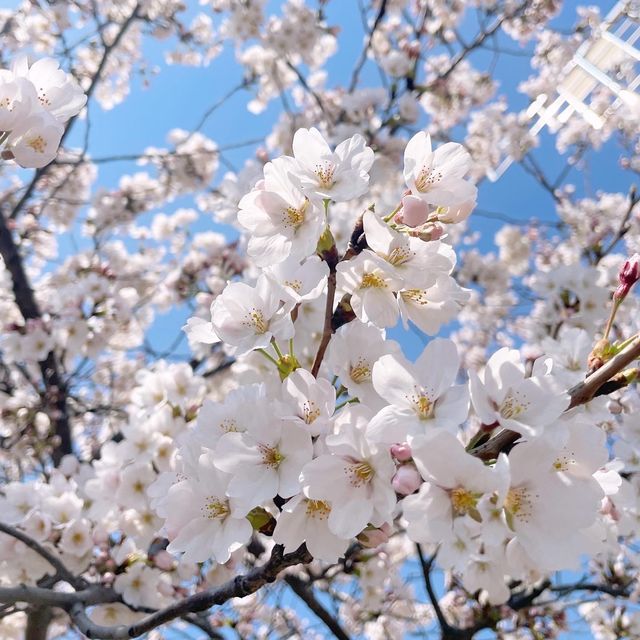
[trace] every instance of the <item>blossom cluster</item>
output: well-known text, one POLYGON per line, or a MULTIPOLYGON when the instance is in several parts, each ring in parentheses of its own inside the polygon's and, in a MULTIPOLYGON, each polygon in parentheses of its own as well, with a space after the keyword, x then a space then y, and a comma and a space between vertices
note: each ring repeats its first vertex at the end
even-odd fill
MULTIPOLYGON (((458 144, 448 143, 433 150, 429 136, 420 132, 408 142, 404 156, 405 193, 394 210, 382 216, 372 207, 359 216, 349 246, 336 247, 331 230, 336 205, 365 193, 374 156, 359 134, 331 149, 316 129, 300 129, 293 138, 293 157, 283 155, 264 166, 264 178, 239 203, 238 222, 249 231, 248 253, 260 270, 253 285, 231 281, 211 305, 211 321, 194 317, 186 327, 192 342, 221 343, 238 359, 257 350, 282 382, 275 385, 267 369, 260 382, 236 388, 219 403, 205 402, 194 430, 184 435, 176 460, 179 466, 156 481, 166 489, 169 476, 178 479, 155 504, 170 541, 168 551, 183 552, 186 560, 224 562, 251 538, 252 522, 274 519, 273 540, 292 552, 304 542, 314 558, 335 563, 355 537, 363 541, 386 539, 394 527, 403 528, 414 542, 437 546, 440 565, 461 575, 462 583, 471 593, 481 589, 494 605, 509 599, 508 579, 519 580, 577 566, 582 554, 604 546, 610 521, 603 510, 604 500, 614 504, 623 479, 610 465, 605 434, 580 407, 570 411, 567 390, 576 377, 552 348, 528 369, 516 349, 498 349, 479 374, 472 370, 461 379, 458 349, 451 339, 433 338, 415 363, 409 362, 383 332, 400 318, 433 336, 458 313, 470 295, 451 275, 457 259, 446 239, 446 227, 464 220, 474 206, 475 188, 465 177, 470 168, 469 154, 458 144), (510 453, 485 462, 475 455, 470 423, 479 426, 479 436, 510 430, 527 439, 510 453), (325 329, 298 331, 310 308, 326 308, 325 329), (328 327, 328 352, 322 355, 328 327)), ((584 331, 571 338, 589 344, 584 331)), ((311 313, 322 324, 323 314, 311 313)))
MULTIPOLYGON (((486 3, 394 0, 368 3, 369 28, 349 86, 340 86, 325 65, 345 35, 331 21, 338 3, 287 0, 276 10, 263 0, 208 0, 197 9, 165 0, 35 4, 24 0, 16 10, 0 9, 3 55, 15 55, 11 70, 0 71, 3 160, 45 169, 31 174, 3 162, 2 215, 19 254, 0 263, 2 326, 0 374, 0 520, 55 553, 72 573, 106 598, 86 611, 98 625, 126 625, 187 595, 210 589, 304 543, 314 560, 285 574, 330 599, 347 634, 378 639, 425 632, 440 607, 452 627, 495 629, 500 640, 559 636, 571 620, 562 609, 572 592, 555 571, 580 568, 588 576, 572 587, 606 591, 612 599, 579 608, 596 637, 637 634, 637 554, 640 485, 637 362, 620 372, 590 401, 573 403, 586 374, 609 362, 638 334, 638 301, 628 293, 639 271, 637 257, 623 265, 624 257, 640 252, 640 221, 635 194, 601 192, 567 184, 571 163, 555 182, 534 162, 538 136, 529 132, 529 113, 513 109, 482 49, 496 39, 495 58, 525 51, 500 45, 510 37, 535 47, 532 74, 519 88, 532 98, 557 90, 566 62, 603 22, 596 7, 580 8, 575 33, 563 32, 548 24, 560 3, 486 3), (149 40, 159 40, 167 64, 206 66, 230 43, 241 72, 238 85, 210 107, 193 131, 168 125, 166 140, 129 155, 93 155, 97 108, 77 119, 86 99, 74 78, 105 111, 121 104, 140 78, 151 90, 161 67, 144 56, 149 40), (507 155, 523 164, 560 218, 524 219, 527 202, 514 215, 474 208, 479 185, 507 155), (250 144, 210 139, 211 118, 228 118, 223 102, 244 95, 251 114, 282 103, 284 109, 252 157, 237 169, 225 151, 250 144), (189 308, 192 316, 178 337, 151 328, 159 313, 189 308), (446 581, 443 596, 426 604, 414 578, 427 566, 446 581), (57 149, 65 126, 85 131, 85 149, 57 149), (26 309, 15 276, 21 260, 36 303, 26 309), (28 47, 41 56, 60 56, 73 78, 48 57, 30 66, 17 53, 28 47), (104 164, 124 162, 130 165, 114 182, 100 184, 104 164), (474 216, 504 219, 487 253, 490 237, 474 216), (74 455, 61 457, 60 423, 67 421, 74 455), (461 39, 470 21, 480 24, 475 40, 461 39)), ((556 138, 556 149, 590 154, 615 135, 625 148, 621 168, 638 172, 638 115, 601 87, 585 100, 606 123, 596 132, 574 111, 556 138)), ((320 630, 284 601, 255 593, 210 611, 197 622, 233 626, 242 637, 322 637, 320 630)), ((0 534, 0 588, 56 584, 54 595, 72 593, 43 557, 12 535, 0 534)), ((0 637, 21 638, 32 609, 20 604, 0 617, 0 637)), ((55 608, 50 635, 67 633, 71 621, 55 608)), ((632 64, 611 70, 618 79, 634 80, 632 64)))
POLYGON ((2 157, 6 159, 14 159, 20 166, 28 168, 40 168, 48 164, 55 158, 64 130, 64 123, 79 113, 87 101, 86 96, 74 78, 59 68, 59 64, 54 58, 42 58, 30 66, 26 55, 15 59, 10 70, 0 69, 0 139, 4 145, 2 157))

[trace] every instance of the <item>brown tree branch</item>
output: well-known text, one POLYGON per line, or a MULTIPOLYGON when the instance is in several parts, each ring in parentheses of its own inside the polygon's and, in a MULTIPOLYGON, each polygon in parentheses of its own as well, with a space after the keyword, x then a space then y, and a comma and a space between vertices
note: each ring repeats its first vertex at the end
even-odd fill
POLYGON ((254 568, 244 575, 239 576, 218 587, 201 592, 181 600, 128 626, 123 625, 108 627, 94 624, 87 615, 84 602, 76 602, 66 608, 73 622, 80 632, 91 639, 98 638, 102 640, 122 640, 137 637, 149 631, 186 614, 207 610, 213 606, 223 604, 232 598, 244 597, 253 593, 266 584, 274 582, 281 571, 296 564, 308 564, 313 559, 304 545, 292 553, 284 554, 282 545, 275 545, 270 558, 264 565, 254 568))
MULTIPOLYGON (((56 354, 52 350, 39 365, 44 386, 43 401, 44 407, 54 426, 54 432, 59 441, 52 451, 53 464, 57 464, 64 455, 72 453, 72 439, 68 413, 65 384, 62 379, 56 354)), ((23 261, 11 232, 1 211, 0 212, 0 253, 11 276, 13 293, 17 307, 25 321, 41 319, 42 315, 24 268, 23 261)))

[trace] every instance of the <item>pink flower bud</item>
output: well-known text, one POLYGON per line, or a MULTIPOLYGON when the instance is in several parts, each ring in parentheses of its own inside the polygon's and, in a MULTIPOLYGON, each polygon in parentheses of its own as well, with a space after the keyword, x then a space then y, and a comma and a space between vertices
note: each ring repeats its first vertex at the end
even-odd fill
POLYGON ((402 199, 403 208, 402 213, 402 219, 404 224, 411 227, 416 227, 422 225, 427 221, 429 214, 428 204, 416 196, 408 195, 402 199))
POLYGON ((621 301, 627 296, 631 288, 640 278, 640 254, 635 253, 632 257, 625 261, 618 274, 619 285, 614 294, 614 300, 621 301))
POLYGON ((414 464, 407 464, 398 468, 392 480, 392 487, 399 495, 409 495, 415 492, 422 483, 422 479, 414 464))
POLYGON ((396 460, 401 462, 405 462, 409 461, 412 457, 412 452, 410 446, 406 443, 396 443, 390 447, 390 453, 396 460))

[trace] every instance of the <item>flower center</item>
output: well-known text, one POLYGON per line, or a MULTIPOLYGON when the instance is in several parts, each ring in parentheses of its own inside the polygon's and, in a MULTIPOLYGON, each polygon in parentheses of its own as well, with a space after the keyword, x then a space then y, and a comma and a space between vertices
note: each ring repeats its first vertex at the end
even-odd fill
POLYGON ((290 206, 285 209, 283 213, 283 223, 285 227, 292 227, 295 231, 305 222, 305 215, 309 200, 305 199, 305 202, 298 208, 290 206))
POLYGON ((526 403, 521 403, 509 393, 503 401, 500 407, 499 413, 503 418, 508 419, 516 418, 526 410, 528 406, 526 403))
POLYGON ((304 402, 302 410, 302 418, 306 424, 312 424, 320 415, 320 410, 314 402, 310 400, 304 402))
POLYGON ((35 152, 40 153, 44 153, 46 149, 46 143, 44 139, 40 134, 27 140, 26 142, 27 146, 31 147, 35 152))
POLYGON ((376 272, 372 272, 363 274, 361 288, 386 288, 387 286, 383 278, 376 272))
POLYGON ((476 511, 477 502, 479 497, 479 494, 470 491, 461 486, 450 490, 450 498, 453 511, 458 516, 469 514, 471 512, 476 511))
POLYGON ((571 466, 575 463, 575 456, 573 452, 558 456, 552 465, 555 471, 568 471, 571 466))
POLYGON ((415 254, 406 247, 397 247, 392 250, 388 256, 387 260, 390 264, 398 266, 408 261, 415 254))
POLYGON ((363 382, 371 380, 371 369, 368 363, 364 360, 361 357, 355 364, 351 366, 349 373, 351 380, 358 384, 363 382))
POLYGON ((362 461, 358 462, 354 462, 344 467, 345 474, 349 477, 350 483, 353 487, 360 487, 371 482, 375 474, 374 470, 370 464, 366 461, 362 461))
POLYGON ((285 280, 283 284, 289 287, 299 294, 302 288, 302 282, 299 280, 295 280, 291 281, 289 280, 285 280))
POLYGON ((253 308, 247 315, 243 326, 253 327, 256 334, 262 334, 266 333, 269 327, 269 323, 265 320, 263 312, 259 309, 253 308))
POLYGON ((239 432, 240 430, 238 427, 237 422, 232 418, 227 418, 222 420, 219 424, 219 429, 226 433, 235 432, 239 432))
POLYGON ((406 289, 408 290, 401 291, 400 294, 404 300, 409 301, 414 304, 423 306, 428 304, 427 296, 425 291, 420 289, 406 289))
POLYGON ((319 500, 306 500, 306 514, 310 519, 326 520, 328 517, 331 509, 327 502, 319 500))
POLYGON ((320 186, 325 189, 331 188, 334 184, 335 165, 330 161, 326 160, 315 165, 315 173, 318 178, 320 186))
POLYGON ((531 494, 527 487, 513 487, 508 492, 504 504, 505 511, 507 512, 507 521, 512 528, 513 517, 525 523, 529 523, 533 510, 534 498, 539 496, 531 494))
POLYGON ((202 509, 205 515, 205 517, 211 520, 218 519, 225 519, 230 512, 230 511, 227 499, 222 500, 218 497, 213 496, 209 496, 206 503, 202 509))
POLYGON ((262 461, 263 465, 276 470, 284 460, 285 456, 276 448, 261 443, 257 445, 262 457, 262 461))
POLYGON ((432 169, 431 167, 423 166, 420 171, 416 179, 415 184, 418 191, 423 193, 428 191, 436 185, 442 180, 443 176, 440 171, 432 169))
POLYGON ((429 419, 433 417, 435 407, 435 403, 430 400, 424 392, 419 392, 409 398, 414 410, 420 419, 429 419))

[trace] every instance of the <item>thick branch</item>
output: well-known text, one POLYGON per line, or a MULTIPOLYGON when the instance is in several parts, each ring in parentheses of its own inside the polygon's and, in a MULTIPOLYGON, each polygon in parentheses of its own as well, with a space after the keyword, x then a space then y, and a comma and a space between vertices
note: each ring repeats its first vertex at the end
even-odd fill
POLYGON ((27 622, 24 636, 25 640, 47 640, 48 630, 53 616, 52 611, 48 608, 37 607, 28 613, 27 622))
MULTIPOLYGON (((59 443, 54 449, 52 456, 55 464, 59 461, 63 455, 72 453, 72 443, 66 398, 65 385, 61 377, 57 358, 53 350, 39 365, 45 390, 43 398, 56 435, 59 439, 59 443)), ((40 319, 41 313, 25 271, 22 258, 10 230, 1 211, 0 213, 0 253, 11 276, 12 286, 16 304, 25 321, 40 319)))
POLYGON ((234 597, 244 597, 255 592, 267 583, 274 582, 281 571, 297 564, 312 562, 312 557, 304 545, 292 553, 284 554, 282 546, 276 545, 268 562, 261 566, 253 569, 243 576, 239 576, 216 588, 207 590, 181 600, 129 626, 106 627, 94 624, 86 614, 84 604, 78 602, 69 607, 68 611, 77 629, 89 638, 99 638, 103 640, 122 640, 139 636, 172 620, 186 614, 206 610, 213 606, 223 604, 234 597))
POLYGON ((7 603, 22 602, 39 606, 67 609, 75 605, 84 606, 121 601, 121 596, 113 590, 96 585, 80 591, 72 591, 66 592, 35 586, 21 585, 17 587, 0 587, 0 602, 7 603))

